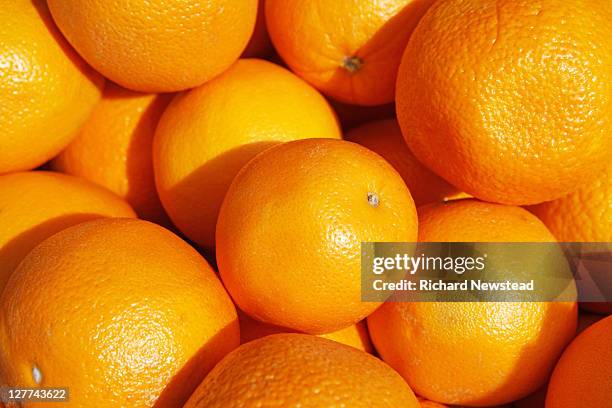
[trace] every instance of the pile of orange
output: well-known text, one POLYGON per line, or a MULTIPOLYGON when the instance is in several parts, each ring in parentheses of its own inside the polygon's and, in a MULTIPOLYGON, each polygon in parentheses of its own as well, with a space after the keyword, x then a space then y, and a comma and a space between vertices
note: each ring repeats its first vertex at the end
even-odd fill
POLYGON ((612 403, 612 302, 581 303, 575 299, 553 302, 381 302, 362 299, 362 243, 373 242, 599 242, 598 265, 609 265, 612 217, 612 3, 607 0, 211 0, 0 0, 0 389, 0 406, 130 407, 270 407, 439 408, 449 406, 548 408, 609 408, 612 403), (6 389, 68 387, 68 402, 8 400, 6 389))

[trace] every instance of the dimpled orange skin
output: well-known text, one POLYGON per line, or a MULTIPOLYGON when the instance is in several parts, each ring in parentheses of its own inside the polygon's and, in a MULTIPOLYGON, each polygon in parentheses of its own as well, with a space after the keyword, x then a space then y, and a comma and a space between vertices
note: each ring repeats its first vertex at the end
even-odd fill
POLYGON ((252 34, 257 12, 257 0, 208 0, 197 2, 189 0, 90 0, 48 0, 49 7, 55 21, 62 32, 83 58, 106 77, 126 88, 143 92, 172 92, 186 89, 202 84, 224 71, 240 56, 252 34))
MULTIPOLYGON (((12 386, 34 387, 69 386, 71 407, 140 406, 180 407, 216 362, 239 344, 239 329, 235 308, 212 269, 196 251, 169 231, 147 221, 124 219, 107 219, 83 223, 65 230, 46 240, 29 254, 12 276, 0 300, 0 383, 12 386), (41 373, 42 381, 38 385, 33 376, 34 367, 41 373)), ((47 406, 42 402, 31 406, 47 406)))
MULTIPOLYGON (((363 321, 337 331, 317 336, 335 341, 358 349, 370 353, 374 351, 369 336, 365 322, 363 321)), ((240 326, 241 344, 274 334, 294 332, 292 330, 258 321, 239 311, 238 311, 240 326)))
POLYGON ((596 408, 608 408, 612 399, 612 339, 612 316, 608 316, 592 325, 578 336, 567 348, 561 357, 551 377, 546 399, 546 408, 579 408, 583 407, 596 408))
POLYGON ((558 198, 575 190, 599 174, 612 155, 612 49, 609 44, 612 33, 610 2, 606 0, 450 0, 435 3, 421 21, 410 40, 398 73, 396 96, 398 119, 410 148, 421 162, 460 189, 483 200, 516 205, 534 204, 558 198))
POLYGON ((415 242, 417 233, 417 221, 414 203, 399 174, 380 156, 354 143, 329 139, 306 139, 275 146, 257 156, 244 167, 234 180, 223 203, 217 227, 217 258, 220 274, 227 289, 239 307, 257 320, 307 333, 322 334, 338 330, 358 322, 375 310, 380 303, 361 301, 361 242, 415 242))
MULTIPOLYGON (((401 303, 397 302, 385 304, 368 318, 368 325, 373 343, 382 357, 406 379, 416 393, 432 400, 451 405, 482 406, 501 405, 521 398, 533 392, 544 384, 563 348, 573 338, 577 323, 577 308, 575 302, 499 302, 477 303, 427 302, 401 303)), ((419 242, 539 242, 554 241, 554 237, 535 216, 521 208, 481 202, 474 200, 460 200, 441 204, 432 204, 419 208, 419 242)))
POLYGON ((54 25, 44 0, 1 0, 0 5, 0 66, 2 70, 0 77, 0 160, 0 173, 33 169, 50 159, 68 144, 99 100, 104 79, 87 65, 66 42, 54 25))
POLYGON ((168 95, 142 94, 127 90, 109 82, 104 91, 102 100, 95 109, 77 136, 65 150, 51 162, 51 166, 55 170, 83 178, 104 186, 127 200, 137 212, 141 218, 165 225, 169 222, 160 202, 155 187, 152 159, 153 136, 160 117, 172 97, 168 95))
POLYGON ((232 408, 256 406, 272 408, 295 407, 313 407, 396 408, 419 408, 419 403, 408 386, 397 373, 380 360, 366 353, 330 340, 302 334, 276 334, 247 343, 226 356, 209 374, 186 404, 184 408, 232 408))
POLYGON ((0 294, 11 274, 25 256, 38 244, 52 235, 70 226, 97 218, 108 217, 136 217, 135 213, 128 204, 119 197, 104 188, 74 177, 52 172, 23 172, 0 175, 0 294))
POLYGON ((379 105, 394 101, 395 81, 402 54, 414 28, 434 0, 389 0, 385 2, 366 0, 266 0, 266 17, 268 30, 276 50, 292 70, 329 96, 343 102, 361 105, 379 105))
POLYGON ((287 70, 269 62, 255 59, 244 59, 239 61, 225 73, 209 83, 175 97, 160 121, 154 141, 154 164, 157 188, 162 202, 174 224, 192 240, 201 246, 211 249, 215 244, 215 228, 219 209, 229 185, 240 169, 256 154, 277 143, 306 138, 318 137, 341 138, 341 132, 334 113, 323 97, 313 88, 287 70))
POLYGON ((559 199, 528 208, 543 221, 560 242, 612 242, 612 164, 609 164, 605 170, 599 174, 597 178, 574 192, 559 199))
POLYGON ((417 207, 428 203, 442 201, 447 197, 460 193, 457 189, 422 165, 414 156, 407 147, 396 119, 387 119, 368 123, 353 129, 345 134, 344 139, 359 144, 379 154, 384 158, 399 172, 409 189, 417 207))

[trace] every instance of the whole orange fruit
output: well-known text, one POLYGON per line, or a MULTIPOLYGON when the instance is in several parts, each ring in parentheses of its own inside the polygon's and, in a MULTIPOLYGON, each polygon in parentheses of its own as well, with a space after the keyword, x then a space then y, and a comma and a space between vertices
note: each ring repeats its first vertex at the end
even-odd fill
POLYGON ((71 48, 54 25, 44 0, 0 0, 0 7, 0 108, 0 173, 19 171, 35 168, 50 159, 69 143, 99 100, 104 79, 90 68, 71 48))
POLYGON ((266 0, 266 15, 268 31, 276 50, 292 70, 326 94, 339 101, 362 105, 377 105, 392 102, 394 98, 395 81, 402 54, 414 27, 434 0, 391 0, 382 2, 367 0, 266 0))
MULTIPOLYGON (((563 348, 574 337, 577 321, 577 306, 572 302, 388 302, 368 317, 368 325, 374 345, 382 357, 406 379, 416 393, 432 400, 451 405, 488 406, 504 404, 528 395, 544 384, 563 348)), ((522 208, 480 202, 473 200, 460 200, 441 204, 432 204, 419 208, 419 242, 523 242, 554 241, 553 236, 537 218, 522 208)))
POLYGON ((573 408, 578 407, 601 408, 609 407, 612 400, 612 342, 612 315, 595 323, 578 336, 566 349, 554 370, 549 385, 546 400, 546 408, 573 408))
POLYGON ((581 188, 570 194, 556 200, 529 207, 529 209, 543 221, 560 242, 612 242, 612 157, 610 163, 605 170, 598 175, 596 179, 589 183, 583 184, 581 188))
POLYGON ((435 3, 416 28, 405 51, 398 75, 396 100, 398 119, 410 148, 419 160, 458 188, 480 199, 507 204, 534 204, 558 198, 577 189, 595 177, 612 156, 612 49, 609 45, 612 34, 612 6, 607 0, 450 0, 435 3))
POLYGON ((253 33, 245 49, 242 54, 242 58, 262 58, 270 56, 274 52, 267 29, 265 14, 265 0, 259 0, 258 5, 257 16, 253 33))
POLYGON ((460 192, 420 163, 407 147, 396 119, 386 119, 365 124, 353 129, 345 134, 345 139, 359 144, 379 154, 389 162, 399 173, 408 187, 415 202, 416 206, 443 200, 460 192))
POLYGON ((70 404, 78 407, 139 406, 180 407, 212 367, 239 343, 239 329, 235 308, 212 269, 197 252, 169 231, 146 221, 123 219, 107 219, 87 222, 67 229, 44 241, 27 256, 10 279, 0 300, 0 382, 11 387, 39 387, 70 386, 70 404))
POLYGON ((356 323, 378 307, 378 302, 361 302, 361 243, 382 241, 399 242, 415 242, 417 234, 417 221, 414 203, 407 188, 395 170, 378 155, 354 143, 329 139, 305 139, 272 147, 251 160, 234 179, 221 208, 217 228, 217 258, 220 275, 232 297, 240 308, 258 320, 299 331, 316 334, 329 333, 356 323))
POLYGON ((229 354, 212 370, 186 404, 186 408, 235 408, 249 406, 274 407, 325 407, 330 406, 379 408, 419 408, 418 401, 408 386, 397 373, 377 358, 356 349, 322 338, 301 334, 276 334, 243 345, 229 354))
POLYGON ((117 0, 48 0, 49 7, 55 21, 62 32, 84 59, 105 76, 126 88, 144 92, 172 92, 186 89, 202 84, 227 69, 242 53, 252 33, 257 13, 257 0, 210 0, 203 2, 195 2, 188 0, 132 0, 128 2, 117 0))
MULTIPOLYGON (((355 324, 334 332, 317 335, 320 337, 335 341, 358 349, 370 353, 374 351, 370 340, 365 321, 361 321, 355 324)), ((240 325, 241 344, 245 343, 274 334, 295 332, 292 330, 258 321, 252 318, 243 312, 239 311, 238 313, 240 325)))
POLYGON ((199 245, 213 249, 215 242, 215 228, 219 209, 229 185, 242 166, 258 153, 276 143, 299 139, 318 137, 341 138, 341 133, 335 115, 327 102, 316 90, 284 68, 262 60, 248 59, 239 61, 222 75, 200 87, 178 95, 170 104, 159 123, 154 142, 154 165, 157 186, 161 200, 171 219, 180 230, 199 245))
POLYGON ((106 217, 136 217, 130 206, 119 197, 105 189, 83 180, 53 172, 23 172, 0 175, 0 294, 11 274, 25 256, 38 244, 52 235, 70 226, 97 218, 106 217))
POLYGON ((51 164, 53 169, 89 180, 106 187, 127 200, 141 218, 167 225, 168 221, 158 197, 155 186, 152 159, 153 136, 160 117, 170 100, 170 95, 141 94, 124 89, 109 82, 104 91, 102 100, 94 110, 76 138, 70 144, 51 164))

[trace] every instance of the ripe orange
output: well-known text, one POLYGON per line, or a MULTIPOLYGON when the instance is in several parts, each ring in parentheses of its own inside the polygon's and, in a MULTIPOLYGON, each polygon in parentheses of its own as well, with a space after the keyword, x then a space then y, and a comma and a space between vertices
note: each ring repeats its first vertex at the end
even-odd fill
POLYGON ((145 92, 170 92, 187 89, 204 83, 227 69, 242 53, 253 31, 257 10, 257 0, 209 0, 205 2, 195 2, 188 0, 132 0, 128 2, 117 0, 48 0, 49 8, 58 26, 67 39, 90 64, 108 78, 128 89, 145 92))
POLYGON ((395 118, 395 104, 391 103, 382 105, 370 106, 364 106, 347 104, 336 101, 332 99, 329 99, 331 105, 336 113, 344 131, 347 131, 371 121, 386 119, 395 118))
POLYGON ((329 96, 343 102, 364 105, 379 105, 394 101, 395 81, 402 54, 414 27, 434 0, 390 0, 382 2, 366 0, 266 0, 266 16, 269 33, 275 48, 292 70, 329 96))
POLYGON ((19 171, 35 168, 50 159, 69 143, 99 100, 104 79, 85 64, 63 38, 55 26, 43 0, 0 0, 0 7, 0 122, 0 173, 19 171))
POLYGON ((573 408, 578 407, 601 408, 608 408, 612 399, 612 339, 612 315, 592 325, 576 338, 566 349, 553 372, 550 382, 546 399, 546 408, 573 408))
POLYGON ((217 229, 217 258, 220 275, 232 297, 241 309, 258 320, 299 331, 316 334, 332 332, 356 323, 378 307, 378 303, 361 301, 361 242, 415 242, 417 233, 416 211, 410 193, 396 171, 378 155, 354 143, 328 139, 308 139, 290 142, 270 148, 250 161, 234 179, 221 208, 217 229))
POLYGON ((120 198, 105 189, 80 179, 52 172, 25 172, 4 175, 0 176, 0 294, 11 274, 25 256, 38 244, 55 233, 78 223, 102 217, 135 217, 133 210, 120 198))
POLYGON ((10 279, 0 300, 0 383, 13 387, 70 386, 70 405, 82 407, 151 407, 181 407, 209 370, 239 343, 239 329, 235 308, 212 269, 197 252, 167 230, 146 221, 123 219, 107 219, 83 223, 65 230, 44 241, 27 256, 10 279))
POLYGON ((398 75, 396 100, 399 122, 411 150, 422 163, 460 189, 483 200, 509 204, 534 204, 558 198, 589 182, 601 171, 612 155, 612 49, 609 45, 612 34, 610 1, 601 0, 543 0, 535 2, 530 0, 449 0, 435 3, 418 25, 405 51, 398 75))
POLYGON ((447 406, 439 403, 427 400, 423 398, 420 397, 418 398, 420 405, 421 408, 447 408, 447 406))
POLYGON ((265 15, 265 0, 259 0, 258 5, 257 16, 253 33, 245 49, 242 54, 242 58, 262 58, 270 56, 274 52, 267 29, 265 15))
POLYGON ((323 407, 384 408, 419 408, 418 401, 408 386, 397 373, 377 358, 358 350, 329 340, 302 334, 276 334, 243 345, 229 354, 212 370, 186 404, 184 408, 234 408, 250 406, 265 407, 323 407))
POLYGON ((557 200, 544 203, 528 208, 543 221, 560 242, 612 242, 612 160, 605 170, 593 181, 584 185, 578 190, 557 200))
POLYGON ((198 244, 211 249, 215 243, 215 228, 219 209, 229 185, 242 166, 258 153, 276 143, 299 139, 317 137, 341 138, 341 134, 335 115, 323 97, 306 83, 286 70, 263 60, 247 59, 239 61, 221 76, 200 87, 179 95, 174 99, 162 117, 156 133, 154 147, 154 162, 157 187, 163 204, 173 222, 181 231, 198 244))
POLYGON ((168 222, 156 192, 153 172, 152 157, 153 136, 159 119, 170 100, 168 95, 141 94, 126 90, 108 82, 104 91, 103 98, 81 130, 78 136, 52 163, 53 169, 86 179, 106 187, 127 200, 142 218, 158 223, 167 224, 168 222))
MULTIPOLYGON (((382 357, 406 379, 416 393, 432 400, 454 405, 489 406, 511 402, 527 395, 543 385, 566 344, 573 338, 576 329, 577 309, 575 302, 413 302, 394 302, 385 304, 368 318, 368 325, 374 345, 382 357)), ((537 218, 522 208, 480 202, 473 200, 460 200, 441 204, 433 204, 419 208, 419 241, 430 242, 511 242, 554 241, 552 235, 537 218)))
MULTIPOLYGON (((372 354, 373 348, 369 336, 366 325, 363 320, 355 324, 334 332, 319 335, 319 337, 326 338, 358 349, 372 354)), ((252 318, 243 312, 238 312, 240 326, 241 344, 274 334, 294 332, 292 330, 258 321, 252 318)))
POLYGON ((384 158, 399 172, 409 189, 417 207, 424 204, 443 200, 460 192, 421 164, 414 156, 406 145, 400 129, 395 119, 386 119, 365 124, 346 133, 345 139, 359 144, 379 154, 384 158))

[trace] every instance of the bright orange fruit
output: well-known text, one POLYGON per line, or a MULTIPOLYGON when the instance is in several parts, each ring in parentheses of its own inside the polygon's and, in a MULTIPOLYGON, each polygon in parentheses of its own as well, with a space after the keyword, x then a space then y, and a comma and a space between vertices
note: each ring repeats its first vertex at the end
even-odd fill
POLYGON ((592 325, 577 337, 566 349, 554 370, 550 382, 546 399, 546 408, 573 408, 577 407, 604 408, 609 407, 612 400, 612 342, 612 315, 592 325))
POLYGON ((170 100, 170 95, 141 94, 124 89, 109 82, 104 91, 103 98, 71 144, 51 163, 53 169, 83 178, 108 188, 128 201, 142 218, 158 223, 165 224, 169 222, 160 202, 155 187, 152 159, 153 136, 160 117, 170 100))
POLYGON ((220 212, 217 228, 217 258, 220 274, 230 294, 241 309, 258 320, 303 332, 318 334, 332 332, 351 325, 364 318, 378 307, 378 303, 361 301, 361 243, 383 241, 399 242, 416 240, 417 222, 414 203, 402 179, 392 167, 378 155, 354 143, 329 139, 306 139, 275 146, 258 155, 245 166, 236 177, 227 194, 220 212))
POLYGON ((287 70, 269 62, 255 59, 246 59, 239 61, 222 75, 202 86, 176 96, 160 120, 154 143, 154 164, 157 187, 163 204, 175 225, 194 242, 209 249, 215 246, 215 228, 219 209, 226 192, 236 173, 256 154, 275 144, 292 140, 317 137, 341 138, 341 133, 335 115, 327 102, 316 90, 287 70))
POLYGON ((449 0, 436 2, 416 28, 405 51, 398 75, 396 95, 398 119, 410 148, 421 162, 460 189, 483 200, 515 205, 534 204, 559 198, 588 183, 599 174, 612 155, 612 49, 609 45, 612 34, 612 6, 608 0, 449 0))
POLYGON ((184 408, 236 408, 248 406, 273 407, 329 407, 333 406, 359 408, 419 408, 419 403, 408 386, 397 373, 380 360, 366 353, 330 340, 302 334, 275 334, 243 345, 228 355, 212 370, 186 404, 184 408))
MULTIPOLYGON (((339 342, 369 353, 373 353, 373 348, 370 340, 365 321, 361 321, 355 324, 334 332, 317 335, 320 337, 339 342)), ((295 332, 292 330, 258 321, 252 318, 243 312, 238 311, 240 326, 241 344, 274 334, 295 332)))
POLYGON ((32 251, 13 274, 0 299, 0 383, 13 387, 36 387, 69 386, 70 405, 82 407, 181 407, 209 370, 228 352, 239 345, 239 331, 236 310, 213 270, 195 250, 167 230, 146 221, 123 219, 107 219, 87 222, 67 229, 46 240, 32 251))
POLYGON ((44 0, 0 0, 0 101, 0 173, 33 169, 49 160, 69 143, 99 100, 104 79, 89 67, 71 48, 54 25, 44 0))
POLYGON ((49 0, 48 4, 54 19, 62 32, 84 59, 105 76, 126 88, 144 92, 172 92, 187 89, 204 83, 227 69, 242 53, 253 31, 257 10, 257 0, 209 0, 205 2, 195 2, 188 0, 132 0, 128 2, 120 0, 49 0))
POLYGON ((103 188, 78 178, 51 172, 25 172, 0 175, 0 294, 11 274, 21 261, 34 247, 47 238, 64 229, 82 222, 104 217, 135 217, 135 214, 128 204, 119 197, 103 188))
MULTIPOLYGON (((544 384, 562 350, 573 337, 576 329, 577 313, 575 302, 389 302, 368 317, 368 325, 374 345, 382 357, 406 379, 416 393, 432 400, 452 405, 489 406, 504 404, 526 396, 544 384)), ((474 200, 459 200, 441 204, 432 204, 419 208, 419 242, 523 242, 554 241, 554 237, 536 217, 522 208, 481 202, 474 200)))
POLYGON ((367 0, 266 0, 266 16, 269 33, 276 50, 292 70, 329 96, 343 102, 362 105, 379 105, 394 101, 395 81, 402 54, 414 28, 434 0, 389 0, 384 2, 367 0))
POLYGON ((417 207, 424 204, 442 201, 460 192, 420 163, 407 147, 396 119, 387 119, 368 123, 353 129, 345 134, 345 139, 359 144, 379 154, 384 158, 399 172, 409 189, 417 207))

